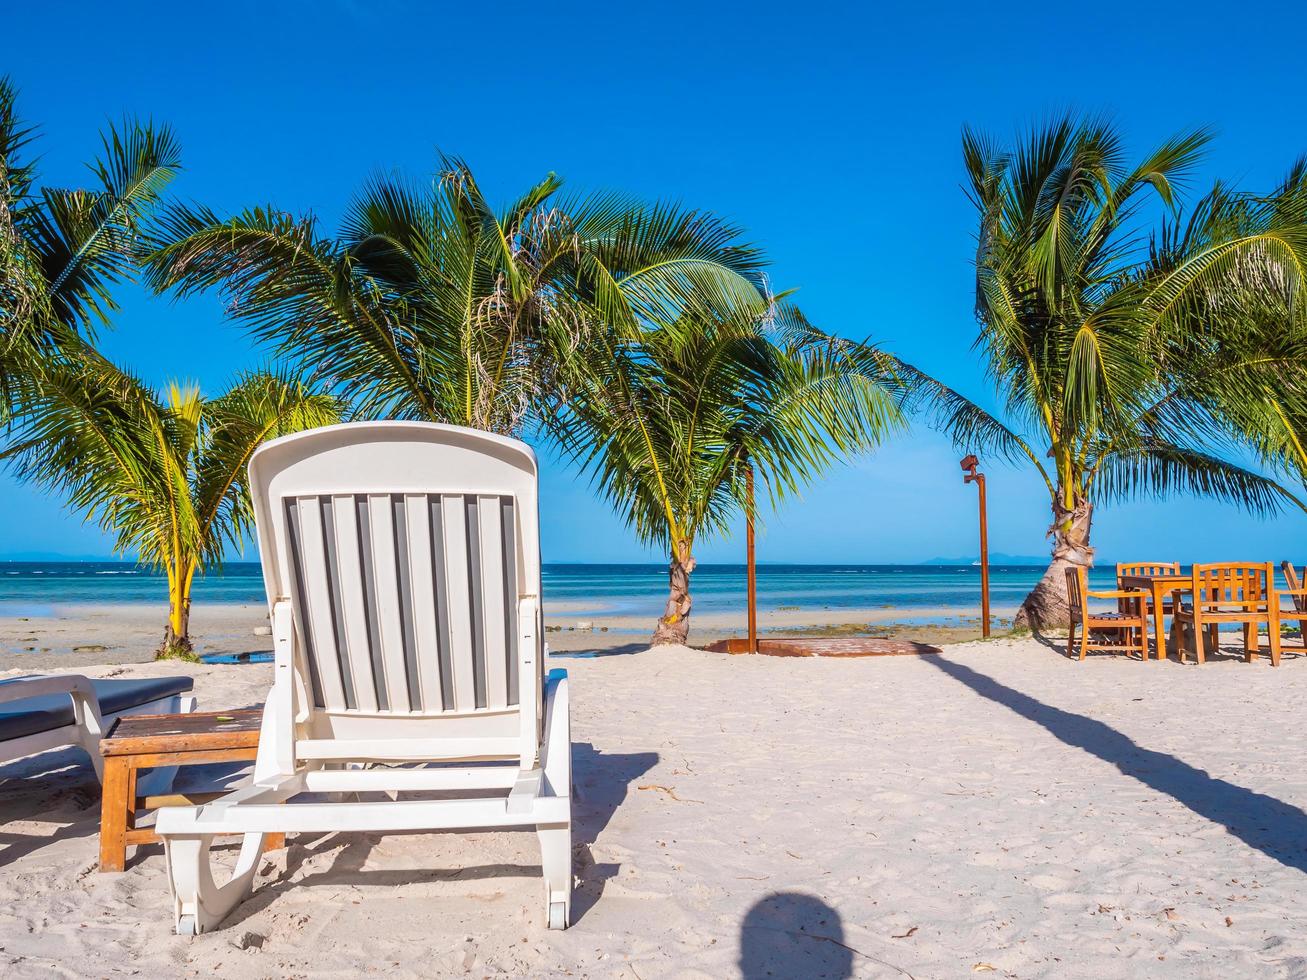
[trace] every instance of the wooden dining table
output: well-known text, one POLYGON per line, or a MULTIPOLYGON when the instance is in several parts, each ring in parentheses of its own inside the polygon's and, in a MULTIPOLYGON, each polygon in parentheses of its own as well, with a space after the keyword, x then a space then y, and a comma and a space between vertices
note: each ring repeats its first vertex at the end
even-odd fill
MULTIPOLYGON (((1124 575, 1119 578, 1118 588, 1141 590, 1150 593, 1155 628, 1154 639, 1158 660, 1165 660, 1169 645, 1164 633, 1164 621, 1163 602, 1166 596, 1185 591, 1191 591, 1193 587, 1193 575, 1163 574, 1165 575, 1124 575)), ((1183 651, 1178 650, 1178 639, 1176 639, 1177 653, 1183 660, 1183 651)))

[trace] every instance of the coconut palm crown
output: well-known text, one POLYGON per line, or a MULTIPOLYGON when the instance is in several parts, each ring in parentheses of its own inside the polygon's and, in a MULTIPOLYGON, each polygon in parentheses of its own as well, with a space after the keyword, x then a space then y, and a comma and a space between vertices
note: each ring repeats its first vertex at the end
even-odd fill
POLYGON ((0 421, 12 410, 22 377, 40 370, 48 361, 94 337, 116 308, 111 287, 134 274, 141 250, 143 224, 180 168, 179 148, 169 128, 129 120, 103 133, 101 155, 89 165, 88 186, 69 189, 37 186, 37 169, 29 155, 36 133, 23 123, 17 108, 17 91, 8 79, 0 78, 0 421))
POLYGON ((335 397, 314 391, 289 374, 263 371, 244 374, 223 394, 206 400, 195 386, 172 384, 163 395, 96 355, 90 354, 45 371, 23 396, 24 410, 16 417, 12 445, 1 455, 18 477, 67 498, 69 504, 115 536, 118 553, 137 555, 142 563, 163 570, 167 576, 169 609, 160 656, 190 655, 189 618, 194 575, 221 564, 225 550, 242 548, 254 521, 246 468, 252 454, 265 439, 339 421, 341 405, 335 397))
POLYGON ((613 331, 606 341, 580 349, 567 384, 572 398, 551 423, 564 449, 583 466, 640 539, 669 554, 669 597, 652 639, 654 644, 685 643, 689 632, 695 544, 706 536, 725 532, 741 512, 755 517, 750 471, 757 474, 774 504, 799 491, 836 462, 870 448, 901 427, 898 380, 889 357, 875 370, 868 345, 860 345, 861 362, 845 356, 847 344, 812 327, 792 303, 772 301, 723 309, 710 301, 685 307, 672 321, 633 332, 613 331))
POLYGON ((226 219, 200 208, 171 208, 159 225, 151 278, 157 288, 187 293, 217 287, 228 297, 230 311, 283 358, 301 364, 348 395, 365 415, 426 419, 510 434, 532 427, 560 397, 558 366, 596 325, 645 320, 678 304, 691 290, 717 295, 724 303, 756 301, 761 287, 760 257, 730 226, 708 215, 675 206, 646 205, 612 193, 562 197, 560 180, 551 174, 503 209, 492 208, 466 163, 442 157, 440 173, 428 188, 383 178, 370 182, 350 205, 337 238, 322 236, 314 220, 258 208, 226 219))

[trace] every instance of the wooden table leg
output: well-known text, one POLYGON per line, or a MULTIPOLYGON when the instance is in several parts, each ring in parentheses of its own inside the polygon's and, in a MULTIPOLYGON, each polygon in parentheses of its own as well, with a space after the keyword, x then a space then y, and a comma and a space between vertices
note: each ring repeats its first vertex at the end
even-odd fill
POLYGON ((1152 589, 1152 596, 1155 627, 1154 635, 1156 652, 1158 661, 1163 661, 1167 659, 1167 653, 1164 629, 1164 595, 1156 585, 1152 589))
POLYGON ((121 872, 125 869, 126 847, 126 836, 129 808, 135 805, 129 794, 129 790, 134 781, 134 771, 128 758, 110 756, 105 759, 102 793, 102 812, 101 816, 99 872, 121 872))

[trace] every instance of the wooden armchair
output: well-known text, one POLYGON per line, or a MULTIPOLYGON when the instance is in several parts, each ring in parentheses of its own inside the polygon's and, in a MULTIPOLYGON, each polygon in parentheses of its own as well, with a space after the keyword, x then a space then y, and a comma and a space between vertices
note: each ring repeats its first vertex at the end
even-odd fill
POLYGON ((1066 579, 1070 618, 1067 649, 1067 655, 1071 656, 1076 643, 1077 626, 1080 630, 1079 660, 1083 661, 1089 651, 1121 651, 1138 653, 1141 659, 1147 659, 1147 593, 1135 590, 1089 590, 1086 571, 1082 566, 1066 569, 1066 579), (1117 600, 1117 611, 1106 612, 1090 611, 1087 601, 1091 599, 1117 600), (1119 632, 1121 643, 1092 642, 1092 633, 1119 632))
POLYGON ((1271 562, 1261 563, 1231 563, 1197 564, 1193 566, 1193 588, 1188 600, 1177 603, 1173 616, 1174 625, 1182 634, 1181 657, 1185 648, 1192 647, 1199 663, 1205 663, 1205 647, 1209 642, 1214 648, 1216 631, 1222 623, 1243 623, 1245 659, 1249 663, 1258 649, 1258 624, 1267 623, 1271 661, 1273 666, 1279 666, 1281 650, 1279 631, 1278 599, 1274 589, 1274 574, 1271 562))
POLYGON ((1288 597, 1290 601, 1290 608, 1286 610, 1283 605, 1277 602, 1275 609, 1281 622, 1286 619, 1298 622, 1300 633, 1300 645, 1290 648, 1294 653, 1307 653, 1307 588, 1304 584, 1307 580, 1307 566, 1303 570, 1301 575, 1292 562, 1284 561, 1281 566, 1287 588, 1278 592, 1277 597, 1288 597))
MULTIPOLYGON (((1116 574, 1119 589, 1123 587, 1121 583, 1125 576, 1178 576, 1182 574, 1181 564, 1177 562, 1118 562, 1116 566, 1116 574)), ((1173 597, 1168 594, 1162 601, 1162 615, 1172 615, 1174 605, 1173 597)), ((1146 599, 1146 612, 1152 615, 1152 595, 1146 599)), ((1158 644, 1164 658, 1164 638, 1159 635, 1158 644)))

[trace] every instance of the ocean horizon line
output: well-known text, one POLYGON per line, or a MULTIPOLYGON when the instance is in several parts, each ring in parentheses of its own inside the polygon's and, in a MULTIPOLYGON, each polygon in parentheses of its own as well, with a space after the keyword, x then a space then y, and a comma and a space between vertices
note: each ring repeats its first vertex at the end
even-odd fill
MULTIPOLYGON (((794 561, 760 560, 755 563, 758 568, 796 567, 827 568, 843 567, 856 568, 931 567, 947 568, 979 566, 979 558, 934 559, 896 561, 794 561)), ((149 564, 129 559, 84 557, 18 558, 0 558, 0 566, 87 565, 123 566, 135 569, 149 570, 149 564)), ((566 560, 542 561, 542 567, 593 567, 600 568, 633 567, 662 568, 666 566, 666 561, 648 559, 612 561, 566 560)), ((990 558, 990 566, 1033 568, 1045 568, 1051 559, 1021 558, 990 558)), ((695 572, 713 568, 745 568, 745 561, 698 561, 695 572)), ((209 571, 220 575, 222 569, 236 566, 261 567, 257 559, 227 559, 209 571)), ((1099 566, 1113 563, 1100 561, 1099 566)))

